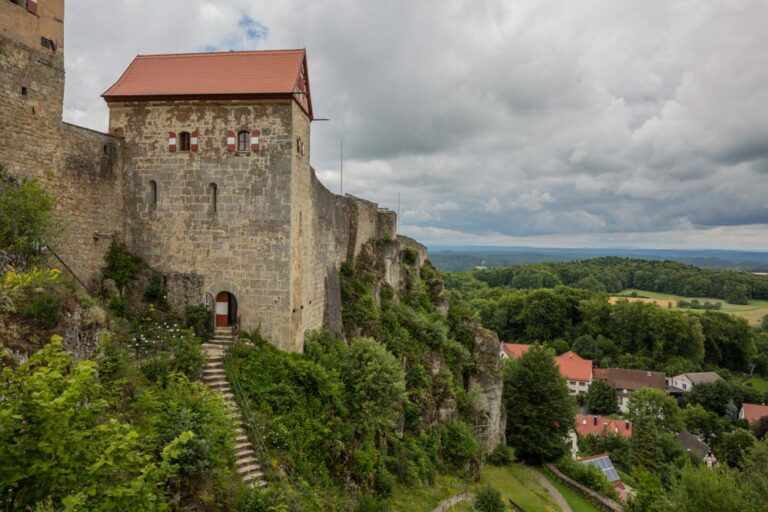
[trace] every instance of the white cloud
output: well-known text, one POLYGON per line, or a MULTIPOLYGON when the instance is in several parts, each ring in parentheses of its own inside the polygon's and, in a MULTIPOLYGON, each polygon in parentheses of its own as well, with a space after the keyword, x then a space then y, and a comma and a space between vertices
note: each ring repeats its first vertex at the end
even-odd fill
POLYGON ((313 127, 312 160, 329 189, 338 190, 338 140, 345 139, 345 191, 377 200, 393 209, 402 199, 403 227, 409 234, 458 240, 506 240, 519 245, 538 241, 603 245, 616 244, 764 248, 768 187, 768 34, 764 27, 768 6, 763 0, 650 0, 646 1, 488 0, 360 2, 351 0, 259 2, 232 0, 225 3, 196 0, 112 0, 109 5, 93 0, 68 1, 66 119, 102 130, 106 125, 106 110, 98 95, 112 83, 136 53, 252 48, 307 47, 316 112, 333 120, 313 127))

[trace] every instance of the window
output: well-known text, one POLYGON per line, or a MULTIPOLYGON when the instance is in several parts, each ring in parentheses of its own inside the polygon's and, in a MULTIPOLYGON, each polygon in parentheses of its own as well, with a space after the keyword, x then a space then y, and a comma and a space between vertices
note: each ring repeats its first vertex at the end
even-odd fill
POLYGON ((22 86, 21 89, 21 96, 26 97, 28 94, 28 89, 26 86, 22 86))
POLYGON ((190 145, 191 137, 189 132, 181 132, 179 135, 179 151, 190 151, 190 145))
POLYGON ((154 180, 150 180, 149 185, 149 204, 151 209, 154 210, 157 208, 158 198, 158 191, 157 182, 154 180))
POLYGON ((217 211, 217 201, 218 191, 216 183, 210 183, 208 188, 209 192, 210 210, 211 214, 215 214, 217 211))
POLYGON ((250 134, 247 130, 243 130, 238 132, 237 145, 237 152, 247 152, 248 150, 250 134))

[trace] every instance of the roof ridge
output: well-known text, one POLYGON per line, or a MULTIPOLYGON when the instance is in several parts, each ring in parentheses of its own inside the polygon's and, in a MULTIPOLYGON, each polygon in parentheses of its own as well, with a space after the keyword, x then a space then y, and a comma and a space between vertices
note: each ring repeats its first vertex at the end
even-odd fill
POLYGON ((170 57, 186 57, 209 56, 227 56, 242 55, 265 54, 296 53, 305 53, 307 49, 301 48, 294 49, 281 49, 259 50, 239 50, 203 52, 188 52, 168 53, 146 54, 136 54, 135 59, 170 57))

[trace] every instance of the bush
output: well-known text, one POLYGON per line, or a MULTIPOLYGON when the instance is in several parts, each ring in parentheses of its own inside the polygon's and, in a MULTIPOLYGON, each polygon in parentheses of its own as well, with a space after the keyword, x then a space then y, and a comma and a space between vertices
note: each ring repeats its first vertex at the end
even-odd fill
POLYGON ((478 492, 474 501, 474 510, 478 512, 503 512, 507 509, 502 499, 500 492, 491 486, 485 486, 478 492))
POLYGON ((618 501, 617 493, 611 484, 607 479, 601 470, 592 465, 578 462, 565 455, 557 464, 558 469, 574 480, 591 489, 603 495, 618 501))
POLYGON ((111 298, 108 304, 108 308, 112 313, 121 318, 126 318, 128 313, 128 302, 126 298, 118 296, 111 298))
POLYGON ((357 512, 386 512, 388 509, 387 503, 383 501, 378 498, 370 496, 363 496, 359 501, 357 506, 355 510, 357 512))
POLYGON ((506 466, 511 464, 515 461, 514 452, 512 449, 504 444, 500 444, 487 456, 487 462, 496 466, 506 466))
POLYGON ((184 317, 185 326, 192 329, 196 335, 204 340, 210 339, 213 334, 213 323, 212 312, 210 308, 203 304, 197 305, 188 305, 185 310, 184 317))
POLYGON ((140 258, 131 254, 123 244, 113 240, 105 257, 105 266, 102 271, 104 279, 112 279, 118 287, 121 293, 127 285, 135 279, 141 269, 143 263, 140 258))
POLYGON ((60 271, 56 269, 46 269, 34 268, 26 272, 9 271, 4 274, 0 287, 8 297, 15 310, 26 320, 38 327, 44 329, 52 329, 58 324, 61 318, 64 301, 64 290, 60 271))
POLYGON ((166 290, 165 281, 163 275, 158 273, 153 273, 151 276, 148 284, 144 291, 144 298, 147 303, 160 304, 164 305, 166 301, 166 290))
POLYGON ((55 203, 54 197, 47 193, 36 180, 24 180, 20 182, 10 177, 0 165, 0 250, 16 257, 23 267, 40 262, 41 256, 40 248, 53 242, 54 229, 53 214, 55 203))
POLYGON ((463 422, 457 420, 446 424, 443 428, 442 433, 442 455, 444 460, 453 468, 462 470, 467 468, 471 465, 477 465, 480 452, 480 447, 470 426, 463 422))

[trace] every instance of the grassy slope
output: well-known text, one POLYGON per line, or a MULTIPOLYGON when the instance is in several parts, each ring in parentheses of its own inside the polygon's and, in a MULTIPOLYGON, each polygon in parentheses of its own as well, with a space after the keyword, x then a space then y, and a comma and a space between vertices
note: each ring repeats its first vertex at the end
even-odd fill
POLYGON ((599 510, 590 502, 581 495, 565 485, 555 478, 551 478, 545 471, 545 475, 559 491, 571 507, 574 512, 599 512, 599 510))
MULTIPOLYGON (((434 486, 415 489, 396 488, 392 501, 391 508, 392 512, 429 512, 442 500, 466 490, 474 491, 485 485, 491 485, 502 493, 505 499, 511 498, 528 512, 559 512, 558 508, 551 500, 546 490, 537 482, 535 473, 528 467, 518 464, 506 467, 485 466, 482 471, 480 482, 468 484, 456 478, 442 476, 437 479, 434 486)), ((472 510, 471 503, 463 503, 451 509, 457 512, 466 512, 472 510)), ((595 509, 581 509, 587 512, 591 512, 595 509)))
MULTIPOLYGON (((623 296, 628 295, 634 292, 641 296, 650 298, 654 301, 659 301, 661 307, 667 307, 668 301, 673 303, 673 309, 677 309, 675 304, 680 300, 687 300, 698 299, 699 301, 716 302, 722 303, 722 308, 718 311, 734 314, 742 317, 748 320, 751 325, 758 325, 761 321, 763 316, 768 315, 768 301, 758 300, 753 300, 747 305, 737 305, 729 304, 720 299, 706 298, 694 298, 634 289, 630 289, 622 291, 618 296, 623 296)), ((686 309, 685 311, 699 312, 703 312, 703 310, 686 309)))

